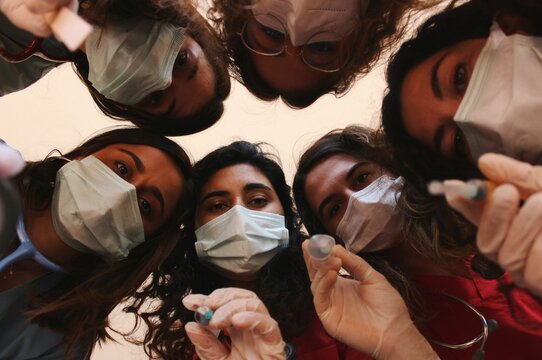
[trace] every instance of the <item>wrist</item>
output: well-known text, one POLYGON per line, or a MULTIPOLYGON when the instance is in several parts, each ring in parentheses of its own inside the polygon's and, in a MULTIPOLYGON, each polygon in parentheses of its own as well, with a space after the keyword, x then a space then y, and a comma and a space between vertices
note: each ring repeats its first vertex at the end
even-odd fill
POLYGON ((380 352, 377 357, 378 360, 385 360, 392 359, 396 360, 407 359, 424 359, 435 360, 440 358, 438 356, 434 351, 429 343, 414 325, 415 324, 411 323, 398 333, 389 337, 385 335, 384 343, 380 352))

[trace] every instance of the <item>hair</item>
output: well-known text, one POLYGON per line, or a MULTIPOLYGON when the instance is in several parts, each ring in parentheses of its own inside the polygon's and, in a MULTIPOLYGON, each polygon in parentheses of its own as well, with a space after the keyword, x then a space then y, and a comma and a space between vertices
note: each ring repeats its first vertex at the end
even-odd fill
MULTIPOLYGON (((475 228, 447 206, 443 200, 430 197, 424 189, 425 183, 410 182, 406 180, 398 200, 398 209, 403 212, 405 219, 403 234, 406 240, 413 249, 422 256, 438 261, 444 267, 456 261, 465 259, 475 251, 473 244, 475 228)), ((316 141, 303 153, 298 163, 298 169, 294 177, 293 190, 295 201, 302 221, 311 235, 317 233, 327 233, 325 227, 309 207, 305 186, 307 178, 315 166, 337 154, 347 154, 356 158, 373 162, 395 175, 401 175, 396 161, 392 158, 390 149, 381 133, 359 126, 350 126, 344 129, 333 130, 316 141)), ((358 253, 388 279, 398 289, 416 317, 419 312, 417 294, 410 284, 403 270, 390 259, 386 252, 364 253, 358 253)), ((488 263, 478 259, 475 263, 489 276, 488 263)))
POLYGON ((198 293, 209 294, 214 290, 223 286, 220 275, 199 263, 194 247, 195 237, 194 233, 196 202, 202 188, 217 171, 227 167, 239 164, 248 164, 258 169, 269 179, 282 205, 289 234, 289 246, 273 257, 257 274, 255 291, 268 309, 271 315, 279 324, 283 337, 287 340, 303 331, 307 325, 312 306, 312 296, 310 292, 310 283, 301 250, 301 241, 305 239, 298 217, 293 207, 290 191, 281 168, 271 155, 263 151, 261 145, 242 141, 238 141, 212 152, 195 164, 192 191, 194 199, 185 224, 181 243, 162 268, 162 272, 155 271, 151 284, 137 295, 142 301, 149 298, 159 298, 161 302, 160 306, 152 312, 144 313, 142 317, 150 329, 145 338, 146 352, 151 357, 156 354, 165 359, 190 358, 194 350, 184 330, 184 324, 193 318, 193 313, 183 308, 179 300, 190 293, 198 293))
MULTIPOLYGON (((71 357, 76 347, 111 338, 107 331, 109 326, 108 315, 116 305, 133 295, 146 278, 162 263, 176 245, 182 217, 186 210, 187 190, 184 186, 180 198, 175 205, 171 218, 154 233, 146 237, 146 241, 134 248, 126 259, 108 264, 94 255, 82 255, 76 263, 69 265, 71 276, 65 277, 57 286, 45 293, 32 297, 29 314, 33 322, 63 334, 67 355, 71 357)), ((191 162, 186 153, 174 142, 156 133, 135 128, 122 128, 106 132, 90 139, 63 156, 70 159, 88 156, 101 149, 113 144, 132 144, 152 146, 162 151, 171 159, 182 176, 187 180, 191 173, 191 162)), ((15 180, 23 199, 23 206, 41 211, 51 204, 57 171, 66 163, 62 157, 49 157, 42 161, 30 162, 15 180)), ((92 347, 85 358, 90 358, 92 347)))
POLYGON ((447 158, 416 140, 405 130, 401 108, 401 92, 404 80, 408 74, 415 66, 439 51, 463 41, 479 38, 485 38, 489 36, 489 30, 495 14, 499 11, 513 11, 531 20, 532 24, 542 28, 540 21, 542 5, 533 1, 511 0, 497 0, 491 1, 473 0, 462 5, 455 7, 456 0, 443 11, 429 18, 417 31, 413 38, 405 42, 392 57, 387 69, 387 77, 388 88, 382 104, 382 127, 394 149, 394 154, 401 165, 401 171, 410 178, 421 177, 425 179, 467 178, 479 176, 479 172, 473 164, 462 158, 447 158), (523 3, 532 3, 532 8, 523 8, 518 6, 523 3))
POLYGON ((139 127, 153 130, 165 135, 175 136, 192 134, 207 129, 219 120, 223 113, 224 107, 223 103, 230 93, 231 85, 228 69, 228 61, 225 49, 221 46, 215 31, 201 15, 189 0, 174 1, 168 0, 148 0, 144 1, 128 0, 100 0, 94 1, 86 0, 81 3, 81 15, 95 26, 103 26, 111 19, 143 16, 162 21, 167 21, 185 27, 187 34, 194 38, 201 47, 213 70, 216 80, 213 98, 194 114, 181 119, 177 118, 165 118, 145 112, 132 106, 125 105, 109 99, 99 93, 88 79, 89 65, 86 55, 79 51, 74 58, 74 67, 79 77, 87 87, 94 101, 102 112, 113 119, 130 121, 139 127))
POLYGON ((406 13, 410 10, 426 8, 440 0, 393 0, 369 1, 366 9, 361 9, 359 15, 360 21, 352 39, 351 53, 342 69, 332 81, 309 93, 292 95, 287 93, 282 93, 268 85, 259 75, 250 58, 250 51, 243 44, 239 35, 246 20, 250 13, 251 4, 254 0, 214 0, 208 12, 208 18, 215 24, 220 38, 227 50, 232 63, 231 68, 232 76, 244 85, 255 96, 266 101, 272 101, 281 97, 285 104, 293 108, 304 108, 310 105, 325 93, 333 93, 338 96, 348 91, 356 79, 369 72, 385 52, 392 48, 405 32, 409 17, 406 13))

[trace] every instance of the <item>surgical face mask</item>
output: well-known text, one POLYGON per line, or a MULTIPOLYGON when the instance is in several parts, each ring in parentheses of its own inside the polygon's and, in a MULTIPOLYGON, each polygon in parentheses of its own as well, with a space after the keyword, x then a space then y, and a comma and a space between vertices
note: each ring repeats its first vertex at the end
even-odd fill
POLYGON ((62 240, 68 245, 76 250, 87 253, 93 253, 109 261, 118 261, 127 257, 131 249, 144 241, 144 230, 135 187, 120 177, 102 162, 93 156, 89 156, 81 160, 74 160, 63 166, 57 173, 51 209, 54 229, 62 240))
POLYGON ((252 11, 254 15, 272 15, 265 20, 265 16, 257 18, 266 26, 281 32, 287 31, 291 42, 295 46, 302 46, 309 42, 334 41, 343 40, 356 26, 359 19, 360 7, 365 8, 369 4, 369 0, 254 0, 252 11))
POLYGON ((369 252, 382 250, 390 248, 397 244, 402 239, 403 215, 397 210, 397 200, 400 195, 404 181, 402 177, 395 179, 383 175, 361 190, 351 195, 347 208, 336 230, 336 235, 342 239, 347 250, 356 253, 360 251, 369 252))
POLYGON ((125 105, 135 105, 148 95, 156 91, 165 89, 171 85, 172 79, 173 67, 184 40, 185 29, 166 22, 162 22, 140 17, 108 23, 104 28, 95 28, 86 41, 86 53, 89 64, 89 80, 95 89, 107 98, 125 105))
POLYGON ((281 248, 286 248, 289 243, 289 233, 285 226, 285 216, 267 212, 250 210, 238 204, 225 213, 202 226, 195 231, 196 239, 195 248, 200 261, 209 265, 222 275, 232 279, 251 280, 255 278, 256 273, 278 253, 281 248))
POLYGON ((535 164, 542 164, 542 126, 539 122, 542 111, 542 38, 516 34, 507 37, 495 23, 486 44, 478 58, 466 92, 454 117, 457 124, 463 132, 474 161, 487 152, 496 152, 521 160, 535 164))

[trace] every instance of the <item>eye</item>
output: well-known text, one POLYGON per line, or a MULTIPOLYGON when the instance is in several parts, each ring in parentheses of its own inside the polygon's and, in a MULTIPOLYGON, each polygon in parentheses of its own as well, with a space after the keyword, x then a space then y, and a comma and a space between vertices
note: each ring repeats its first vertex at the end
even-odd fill
POLYGON ((329 42, 314 42, 316 43, 312 43, 305 45, 312 50, 314 50, 320 52, 331 52, 336 50, 334 44, 329 42))
POLYGON ((128 177, 129 171, 128 167, 122 162, 118 161, 117 163, 116 161, 117 173, 123 178, 124 178, 128 177))
POLYGON ((341 203, 336 203, 331 206, 330 207, 328 213, 328 218, 332 218, 340 211, 341 207, 341 203))
POLYGON ((255 207, 262 207, 268 204, 269 202, 270 201, 266 198, 262 196, 261 196, 253 198, 249 202, 249 204, 255 207))
POLYGON ((183 50, 178 55, 174 64, 174 69, 176 69, 182 66, 187 63, 189 58, 188 53, 187 51, 183 50))
POLYGON ((454 142, 454 156, 458 158, 464 158, 468 156, 468 151, 467 146, 463 132, 459 129, 457 129, 455 134, 453 144, 454 142))
POLYGON ((207 205, 207 210, 211 212, 222 212, 226 210, 227 210, 227 204, 226 204, 222 202, 215 202, 217 203, 213 203, 208 206, 207 205))
POLYGON ((463 94, 466 90, 468 83, 467 73, 466 68, 464 64, 459 64, 455 70, 453 78, 454 86, 456 90, 459 94, 463 94))
POLYGON ((354 183, 355 189, 359 189, 360 187, 364 185, 370 174, 365 172, 360 174, 354 178, 354 183))
POLYGON ((145 105, 151 106, 155 106, 159 104, 163 101, 165 92, 162 90, 149 94, 145 101, 145 105))
POLYGON ((139 203, 139 207, 142 214, 150 215, 152 212, 152 208, 150 203, 146 200, 142 198, 137 199, 139 203))
POLYGON ((267 36, 273 39, 278 40, 284 40, 285 36, 282 32, 276 30, 265 26, 260 24, 260 30, 267 36))

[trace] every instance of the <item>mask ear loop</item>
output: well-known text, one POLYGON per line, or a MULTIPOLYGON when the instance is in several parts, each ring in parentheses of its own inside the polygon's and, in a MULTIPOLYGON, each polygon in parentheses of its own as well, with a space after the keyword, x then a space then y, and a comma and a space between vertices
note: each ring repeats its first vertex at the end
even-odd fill
POLYGON ((21 260, 32 259, 41 265, 53 271, 63 273, 69 273, 64 268, 53 262, 43 255, 34 245, 28 236, 24 224, 22 217, 20 217, 17 224, 17 233, 20 243, 16 250, 1 260, 0 261, 0 272, 2 272, 10 265, 21 260))

